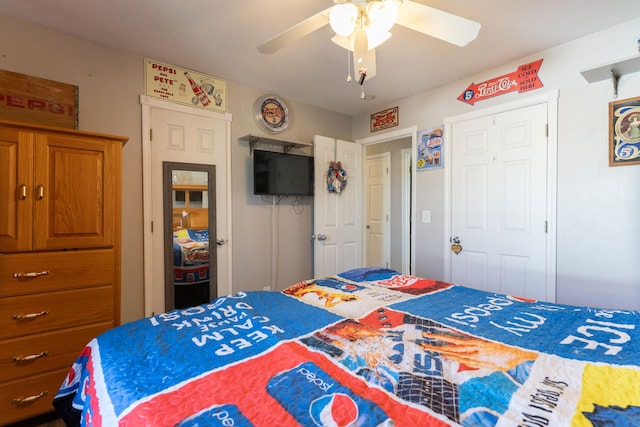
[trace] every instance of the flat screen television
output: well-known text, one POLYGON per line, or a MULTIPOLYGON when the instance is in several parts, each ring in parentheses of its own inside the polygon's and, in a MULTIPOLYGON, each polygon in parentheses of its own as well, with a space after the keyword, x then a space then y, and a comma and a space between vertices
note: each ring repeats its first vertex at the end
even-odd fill
POLYGON ((253 163, 254 195, 302 196, 312 196, 314 191, 314 161, 313 157, 306 156, 287 153, 258 150, 253 150, 253 163))

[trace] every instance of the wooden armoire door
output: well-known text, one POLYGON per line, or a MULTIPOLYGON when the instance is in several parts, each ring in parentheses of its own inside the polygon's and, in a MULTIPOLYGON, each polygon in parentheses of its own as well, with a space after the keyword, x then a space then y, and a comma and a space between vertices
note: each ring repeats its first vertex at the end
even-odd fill
POLYGON ((36 134, 34 144, 35 148, 34 191, 34 249, 46 249, 112 247, 115 242, 115 231, 112 220, 119 212, 120 203, 113 189, 117 188, 115 181, 120 173, 120 158, 115 153, 114 145, 99 139, 89 140, 73 136, 36 134))
POLYGON ((32 159, 33 153, 32 134, 20 133, 13 129, 0 128, 0 251, 9 251, 30 250, 32 245, 32 224, 33 220, 32 205, 32 188, 33 170, 32 159))

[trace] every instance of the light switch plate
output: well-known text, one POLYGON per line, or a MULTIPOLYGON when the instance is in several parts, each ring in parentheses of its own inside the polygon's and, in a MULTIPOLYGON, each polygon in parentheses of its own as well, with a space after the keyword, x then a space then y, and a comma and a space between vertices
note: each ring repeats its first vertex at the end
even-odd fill
POLYGON ((423 210, 422 213, 422 223, 431 223, 431 211, 429 210, 423 210))

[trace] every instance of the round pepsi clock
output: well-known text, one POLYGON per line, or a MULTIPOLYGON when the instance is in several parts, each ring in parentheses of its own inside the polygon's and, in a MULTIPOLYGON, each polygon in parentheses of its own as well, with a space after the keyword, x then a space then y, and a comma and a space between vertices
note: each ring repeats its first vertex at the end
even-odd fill
POLYGON ((273 95, 266 95, 257 99, 254 106, 256 120, 262 129, 273 134, 279 133, 285 130, 289 123, 289 112, 287 107, 283 100, 277 96, 273 95))

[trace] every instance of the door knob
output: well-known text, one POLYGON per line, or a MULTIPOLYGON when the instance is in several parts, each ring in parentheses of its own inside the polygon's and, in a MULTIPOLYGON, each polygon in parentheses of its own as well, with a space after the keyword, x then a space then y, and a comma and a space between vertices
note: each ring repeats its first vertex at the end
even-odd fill
POLYGON ((325 241, 327 238, 328 237, 324 234, 318 234, 316 237, 317 240, 320 241, 325 241))
POLYGON ((452 244, 451 245, 451 249, 456 255, 460 253, 462 250, 463 249, 461 243, 460 245, 460 241, 459 237, 455 237, 451 239, 452 244))
POLYGON ((227 241, 224 239, 219 238, 219 239, 216 240, 216 244, 219 246, 223 246, 227 241))

